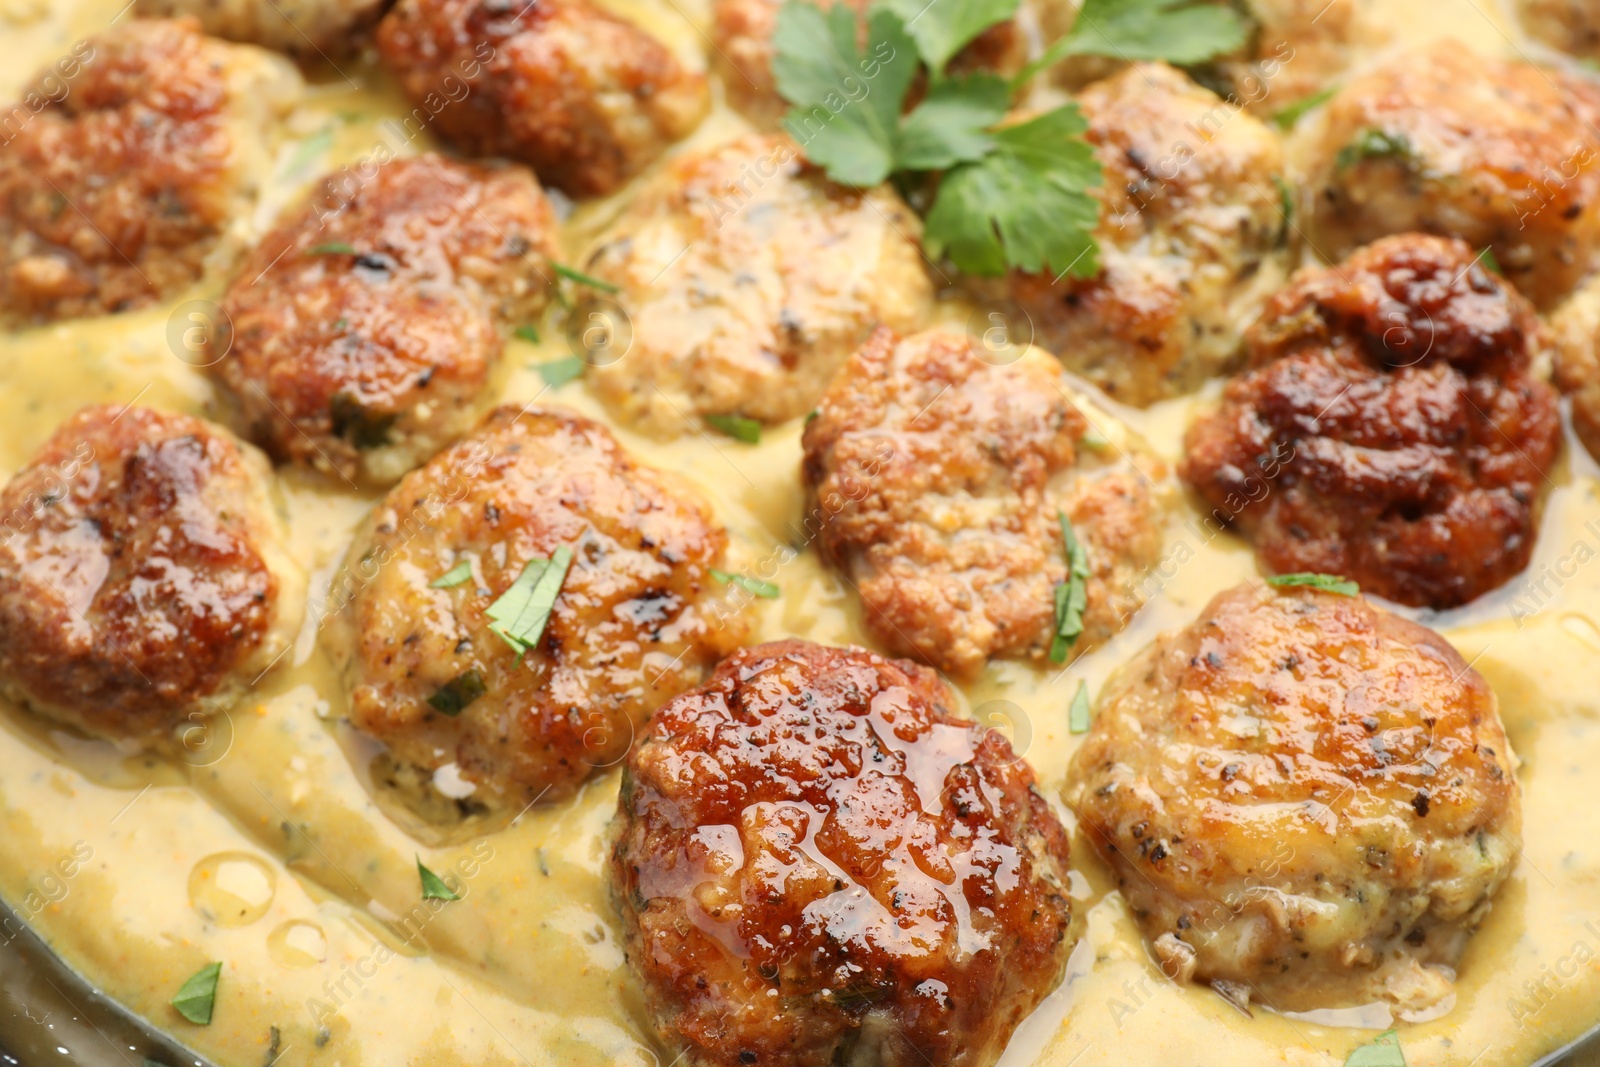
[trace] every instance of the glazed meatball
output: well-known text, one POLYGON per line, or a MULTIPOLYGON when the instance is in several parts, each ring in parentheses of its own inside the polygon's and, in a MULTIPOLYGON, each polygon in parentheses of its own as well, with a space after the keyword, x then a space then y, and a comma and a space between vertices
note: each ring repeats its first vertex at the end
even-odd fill
POLYGON ((583 0, 401 0, 378 27, 380 57, 418 108, 417 119, 430 121, 438 133, 465 151, 483 155, 500 155, 530 164, 545 183, 576 196, 598 196, 614 191, 696 126, 710 105, 704 74, 686 69, 662 43, 633 24, 583 0))
POLYGON ((1207 378, 1226 370, 1238 355, 1240 323, 1249 321, 1283 268, 1286 220, 1282 206, 1282 153, 1277 138, 1257 119, 1233 108, 1174 69, 1161 64, 1140 64, 1089 88, 1078 98, 1105 178, 1095 192, 1102 209, 1096 235, 1101 251, 1101 271, 1088 281, 1045 274, 1015 274, 1008 280, 1009 295, 1029 317, 1035 342, 1055 352, 1068 368, 1095 383, 1117 400, 1139 406, 1194 389, 1207 378))
POLYGON ((480 430, 404 478, 377 507, 354 544, 329 601, 340 607, 328 632, 334 659, 344 665, 352 724, 384 743, 399 762, 433 772, 452 762, 485 806, 515 809, 537 800, 565 798, 592 770, 618 762, 649 712, 704 676, 744 636, 742 617, 709 572, 722 564, 727 535, 692 491, 629 457, 604 427, 568 412, 505 406, 494 411, 480 430), (557 592, 540 625, 537 597, 520 596, 549 568, 536 561, 549 561, 557 592), (507 630, 506 616, 535 625, 507 630), (559 559, 570 554, 563 579, 559 559))
POLYGON ((1247 337, 1252 369, 1230 382, 1220 408, 1190 426, 1180 474, 1212 508, 1210 522, 1234 525, 1253 540, 1263 564, 1278 573, 1310 571, 1346 575, 1370 591, 1406 605, 1456 607, 1500 585, 1526 566, 1535 541, 1548 471, 1556 459, 1560 431, 1555 391, 1536 374, 1550 340, 1528 302, 1475 258, 1463 242, 1422 235, 1406 235, 1379 241, 1332 268, 1308 268, 1272 300, 1247 337))
POLYGON ((1012 363, 994 363, 964 335, 933 330, 902 339, 881 328, 839 373, 804 430, 803 478, 813 498, 806 526, 830 564, 845 573, 864 601, 867 628, 888 648, 964 675, 975 674, 991 656, 1046 657, 1057 631, 1055 589, 1070 577, 1061 520, 1064 515, 1087 556, 1082 632, 1071 647, 1077 655, 1115 634, 1138 607, 1137 581, 1158 558, 1163 540, 1151 483, 1103 439, 1089 438, 1090 425, 1064 392, 1059 367, 1047 353, 1030 348, 1012 363))
POLYGON ((195 281, 230 223, 252 207, 260 175, 269 174, 278 121, 299 94, 299 77, 286 61, 255 49, 224 44, 201 36, 192 21, 129 21, 89 40, 83 51, 45 71, 19 102, 6 109, 0 149, 0 317, 17 324, 116 312, 147 304, 195 281))
POLYGON ((1592 0, 1517 0, 1516 8, 1527 33, 1532 37, 1562 51, 1584 58, 1600 58, 1600 4, 1592 0))
POLYGON ((552 290, 557 224, 551 207, 529 172, 519 167, 484 167, 427 155, 376 166, 369 180, 357 181, 347 172, 327 178, 311 201, 272 231, 251 254, 224 298, 223 337, 215 350, 227 352, 209 371, 226 390, 225 400, 243 430, 277 459, 376 484, 390 484, 472 428, 487 408, 487 389, 509 329, 538 318, 552 290))
MULTIPOLYGON (((778 93, 771 65, 775 50, 772 40, 782 0, 715 0, 713 7, 714 27, 713 31, 714 59, 730 103, 759 127, 775 130, 789 107, 778 93)), ((1026 37, 1015 20, 1008 20, 986 30, 951 60, 950 74, 985 70, 1016 73, 1027 59, 1026 37)), ((846 0, 856 11, 863 27, 870 0, 846 0)), ((818 7, 831 8, 832 0, 821 0, 818 7)))
POLYGON ((1479 923, 1520 852, 1520 795, 1494 692, 1448 643, 1431 630, 1352 597, 1300 588, 1277 591, 1245 585, 1218 595, 1189 628, 1159 638, 1115 675, 1099 696, 1092 727, 1071 762, 1067 797, 1088 837, 1115 871, 1123 893, 1168 977, 1217 983, 1237 1001, 1254 998, 1283 1009, 1302 1010, 1387 998, 1406 1012, 1420 1011, 1448 994, 1465 936, 1479 923))
POLYGON ((136 0, 135 13, 142 16, 195 16, 206 33, 232 41, 257 44, 286 53, 302 61, 339 58, 353 51, 361 32, 377 21, 388 0, 136 0))
POLYGON ((621 287, 616 298, 631 323, 631 347, 619 360, 592 367, 586 378, 612 410, 653 436, 670 437, 697 429, 700 415, 737 415, 773 423, 808 413, 840 365, 879 322, 899 330, 915 329, 932 310, 932 287, 920 257, 920 221, 887 186, 863 192, 833 184, 800 160, 793 142, 777 136, 746 136, 706 153, 680 158, 650 184, 603 236, 585 269, 621 287))
POLYGON ((192 417, 135 407, 98 406, 85 409, 65 422, 0 494, 0 689, 7 697, 97 736, 156 745, 172 742, 172 729, 201 715, 224 711, 290 647, 303 600, 304 576, 286 553, 284 524, 269 497, 270 469, 264 457, 220 427, 192 417))
POLYGON ((851 648, 828 648, 792 639, 741 650, 722 663, 707 683, 660 710, 648 738, 630 757, 620 796, 609 875, 630 961, 643 982, 649 1012, 666 1045, 683 1048, 687 1067, 760 1064, 984 1067, 996 1060, 1015 1027, 1059 982, 1070 946, 1067 836, 1035 786, 1032 772, 1001 735, 951 715, 955 695, 926 668, 851 648))
POLYGON ((1325 257, 1336 258, 1383 235, 1420 231, 1461 238, 1476 248, 1489 247, 1505 276, 1543 309, 1559 301, 1596 265, 1600 242, 1600 90, 1560 71, 1482 57, 1454 41, 1394 58, 1341 89, 1327 105, 1306 159, 1313 204, 1308 236, 1325 257))

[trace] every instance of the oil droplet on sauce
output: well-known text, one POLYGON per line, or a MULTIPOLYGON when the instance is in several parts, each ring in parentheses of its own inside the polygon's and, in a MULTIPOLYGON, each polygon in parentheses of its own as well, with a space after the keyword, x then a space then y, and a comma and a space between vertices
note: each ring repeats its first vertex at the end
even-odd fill
POLYGON ((268 936, 268 948, 271 958, 281 967, 293 969, 303 969, 312 967, 327 959, 326 938, 321 928, 315 924, 300 920, 290 920, 276 926, 268 936))
POLYGON ((239 927, 255 922, 265 915, 274 897, 276 875, 266 863, 248 853, 238 852, 222 852, 205 857, 196 864, 189 878, 190 904, 205 917, 223 927, 239 927))

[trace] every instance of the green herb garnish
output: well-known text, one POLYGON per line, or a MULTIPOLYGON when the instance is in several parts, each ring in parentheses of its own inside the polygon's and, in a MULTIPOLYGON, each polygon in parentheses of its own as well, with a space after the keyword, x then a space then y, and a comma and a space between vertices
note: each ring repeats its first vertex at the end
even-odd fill
POLYGON ((757 420, 738 415, 724 414, 709 414, 704 417, 707 424, 721 433, 745 443, 755 444, 761 441, 762 424, 757 420))
POLYGON ((1275 125, 1284 130, 1291 129, 1306 114, 1330 100, 1338 91, 1339 86, 1332 86, 1302 99, 1273 114, 1271 118, 1275 125))
POLYGON ((559 263, 552 262, 551 267, 560 276, 576 283, 591 287, 607 293, 615 293, 619 291, 619 286, 594 277, 559 263))
POLYGON ((359 451, 382 447, 390 443, 390 432, 398 419, 398 413, 375 411, 366 407, 351 393, 340 391, 331 398, 329 412, 333 434, 346 440, 359 451))
POLYGON ((455 717, 478 698, 484 695, 487 689, 480 672, 474 668, 459 675, 443 686, 428 699, 427 703, 436 710, 450 717, 455 717))
POLYGON ((535 344, 540 343, 540 335, 536 327, 530 324, 525 324, 517 328, 514 332, 514 336, 535 344))
POLYGON ((535 558, 530 560, 510 587, 486 609, 486 614, 492 621, 489 628, 520 656, 538 646, 573 559, 572 550, 563 545, 556 548, 549 559, 535 558))
POLYGON ((1087 605, 1087 579, 1090 573, 1085 549, 1077 538, 1064 512, 1058 512, 1065 554, 1068 561, 1068 579, 1056 585, 1054 590, 1055 630, 1049 654, 1050 660, 1057 663, 1064 662, 1068 651, 1075 643, 1083 631, 1083 613, 1087 605))
POLYGON ((712 568, 708 571, 712 578, 725 584, 732 584, 758 597, 769 599, 777 598, 782 594, 779 585, 761 579, 741 574, 736 574, 712 568))
POLYGON ((422 900, 435 899, 446 901, 458 901, 460 898, 446 883, 423 864, 418 856, 416 861, 421 883, 422 900))
POLYGON ((1086 682, 1080 680, 1069 709, 1069 731, 1074 734, 1086 733, 1091 723, 1091 706, 1086 682))
POLYGON ((306 255, 331 255, 335 254, 350 255, 357 254, 356 250, 351 244, 344 242, 330 242, 311 247, 306 251, 306 255))
POLYGON ((1345 1061, 1345 1067, 1406 1067, 1405 1059, 1395 1030, 1391 1029, 1380 1034, 1369 1043, 1358 1047, 1352 1051, 1345 1061))
POLYGON ((1009 82, 988 72, 949 77, 945 69, 956 54, 985 30, 1014 16, 1020 0, 879 0, 865 12, 865 41, 858 34, 858 17, 848 4, 823 10, 808 0, 788 0, 778 12, 772 67, 780 94, 792 106, 783 123, 811 160, 837 182, 867 188, 899 174, 901 186, 933 190, 923 237, 932 256, 946 255, 965 272, 995 276, 1013 268, 1092 278, 1099 269, 1094 233, 1099 206, 1088 190, 1101 182, 1101 170, 1084 135, 1088 126, 1074 103, 1020 122, 1007 122, 1016 100, 1030 78, 1070 54, 1092 54, 1193 63, 1239 49, 1247 38, 1245 19, 1226 6, 1187 0, 1086 0, 1073 29, 1009 82), (926 93, 908 113, 904 104, 913 84, 926 84, 926 93))
POLYGON ((538 369, 547 384, 553 388, 562 386, 582 376, 586 366, 585 361, 576 355, 540 364, 538 369))
POLYGON ((437 589, 455 588, 472 580, 473 574, 470 559, 462 558, 448 571, 430 583, 430 588, 437 589))
POLYGON ((1403 133, 1391 133, 1375 128, 1368 128, 1363 130, 1348 144, 1341 148, 1336 157, 1336 169, 1343 170, 1360 162, 1373 159, 1395 159, 1410 162, 1414 157, 1414 151, 1408 136, 1403 133))
POLYGON ((1496 275, 1503 277, 1504 273, 1491 247, 1485 246, 1479 253, 1478 258, 1486 268, 1496 275))
POLYGON ((1310 572, 1299 572, 1268 577, 1266 582, 1275 587, 1307 587, 1346 596, 1356 596, 1360 590, 1358 583, 1346 579, 1340 576, 1310 572))
POLYGON ((199 1025, 209 1025, 212 1020, 215 998, 222 966, 221 962, 213 962, 208 964, 185 981, 170 1003, 189 1022, 199 1025))

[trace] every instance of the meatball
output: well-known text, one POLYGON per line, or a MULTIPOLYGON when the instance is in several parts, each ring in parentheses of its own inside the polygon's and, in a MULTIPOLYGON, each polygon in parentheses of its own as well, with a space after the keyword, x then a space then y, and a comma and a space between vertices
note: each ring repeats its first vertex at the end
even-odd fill
MULTIPOLYGON (((776 129, 789 107, 778 93, 771 64, 775 51, 772 40, 782 0, 715 0, 713 5, 715 62, 730 103, 759 127, 776 129)), ((1015 20, 1008 20, 987 29, 951 60, 950 72, 954 74, 982 70, 994 70, 1009 74, 1019 71, 1027 58, 1026 36, 1015 20)), ((864 27, 869 0, 846 0, 856 11, 864 27)), ((818 7, 831 8, 833 0, 819 0, 818 7)))
POLYGON ((1277 591, 1245 585, 1218 595, 1189 628, 1159 638, 1121 669, 1100 693, 1092 726, 1070 764, 1067 797, 1084 831, 1118 876, 1122 891, 1169 978, 1217 983, 1237 1000, 1253 997, 1280 1009, 1301 1010, 1387 998, 1409 1013, 1447 996, 1464 939, 1482 918, 1520 851, 1520 794, 1495 695, 1486 682, 1437 633, 1353 597, 1300 588, 1277 591))
POLYGON ((1284 161, 1278 140, 1267 127, 1164 64, 1139 64, 1086 90, 1079 99, 1105 179, 1095 191, 1102 209, 1096 235, 1101 251, 1101 272, 1087 281, 1044 274, 1012 274, 1008 294, 1030 318, 1035 341, 1056 353, 1068 368, 1095 383, 1118 401, 1140 406, 1195 389, 1204 380, 1228 369, 1238 355, 1240 322, 1247 322, 1283 272, 1286 226, 1281 190, 1284 161))
POLYGON ((879 322, 898 330, 916 329, 931 312, 933 292, 920 255, 920 221, 888 186, 863 191, 837 186, 799 159, 795 144, 783 137, 751 135, 701 154, 680 158, 658 175, 602 237, 585 269, 621 287, 616 299, 631 322, 631 348, 623 357, 588 371, 587 379, 613 411, 653 436, 670 437, 698 428, 698 415, 738 415, 771 423, 809 412, 834 373, 879 322))
POLYGON ((255 49, 228 45, 201 36, 192 21, 129 21, 89 40, 83 52, 47 70, 4 115, 0 143, 0 317, 14 325, 115 312, 138 307, 180 290, 198 278, 230 223, 253 207, 259 175, 269 174, 278 121, 299 95, 300 79, 288 62, 255 49))
POLYGON ((1556 340, 1556 378, 1562 391, 1571 395, 1572 423, 1578 437, 1592 455, 1600 459, 1600 275, 1589 281, 1555 312, 1550 320, 1556 340))
POLYGON ((1484 57, 1448 40, 1424 50, 1400 55, 1345 86, 1327 105, 1306 159, 1313 204, 1308 236, 1323 255, 1334 259, 1378 237, 1415 230, 1460 238, 1477 248, 1489 247, 1505 276, 1543 309, 1559 301, 1597 264, 1600 240, 1600 89, 1560 71, 1484 57))
POLYGON ((1028 768, 1001 735, 951 715, 955 695, 926 668, 852 648, 838 649, 791 640, 741 650, 723 662, 705 685, 678 698, 657 713, 648 739, 631 754, 621 791, 609 873, 629 960, 642 979, 649 1013, 667 1045, 684 1047, 687 1067, 757 1064, 985 1067, 995 1061, 1017 1024, 1060 982, 1069 948, 1068 841, 1028 768))
POLYGON ((326 179, 310 202, 279 225, 252 253, 224 298, 222 357, 209 371, 226 390, 225 400, 243 430, 277 459, 376 484, 389 484, 471 429, 487 407, 487 387, 510 327, 538 318, 552 290, 557 224, 552 209, 529 172, 519 167, 484 167, 427 155, 378 165, 365 182, 338 175, 326 179))
POLYGON ((1378 595, 1412 606, 1456 607, 1505 582, 1528 564, 1560 436, 1556 393, 1537 373, 1550 339, 1528 302, 1484 266, 1463 242, 1414 233, 1377 242, 1334 267, 1307 269, 1274 298, 1247 336, 1252 369, 1229 383, 1220 408, 1191 425, 1179 474, 1212 506, 1211 521, 1234 524, 1254 541, 1262 561, 1274 571, 1344 574, 1378 595))
POLYGON ((430 121, 438 133, 462 149, 479 155, 501 155, 530 164, 545 183, 576 196, 597 196, 613 192, 698 124, 710 105, 704 74, 686 69, 664 45, 637 26, 583 0, 402 0, 381 22, 377 33, 380 57, 418 108, 417 119, 430 121))
POLYGON ((382 500, 357 537, 330 600, 340 606, 329 632, 330 649, 344 671, 353 725, 386 744, 397 761, 432 772, 452 762, 486 806, 504 809, 567 796, 597 767, 615 764, 628 749, 636 729, 657 706, 702 678, 744 635, 743 617, 710 572, 721 564, 727 537, 702 500, 671 478, 633 461, 602 425, 563 411, 507 406, 493 411, 480 430, 407 476, 382 500), (544 576, 553 604, 527 592, 544 576))
POLYGON ((264 457, 220 427, 193 417, 135 407, 98 406, 85 409, 66 421, 0 493, 0 689, 9 698, 97 736, 159 746, 171 742, 174 726, 226 709, 291 645, 303 601, 305 578, 286 552, 284 523, 269 497, 270 469, 264 457))
POLYGON ((229 40, 262 45, 288 54, 302 61, 339 58, 355 50, 361 32, 377 21, 388 0, 136 0, 135 13, 142 16, 195 16, 206 33, 229 40))
POLYGON ((1564 52, 1588 59, 1600 58, 1600 4, 1593 0, 1517 0, 1516 7, 1524 27, 1530 36, 1564 52))
POLYGON ((865 624, 885 647, 967 676, 976 673, 991 656, 1046 657, 1057 633, 1056 588, 1070 577, 1061 519, 1065 517, 1086 555, 1087 573, 1077 576, 1086 595, 1076 653, 1113 636, 1139 606, 1138 580, 1160 555, 1163 539, 1151 483, 1103 439, 1088 438, 1090 424, 1063 392, 1059 367, 1047 353, 1030 348, 1012 363, 991 362, 964 335, 932 330, 903 339, 881 328, 839 373, 804 430, 803 479, 814 498, 806 533, 816 536, 825 559, 849 578, 866 605, 865 624))

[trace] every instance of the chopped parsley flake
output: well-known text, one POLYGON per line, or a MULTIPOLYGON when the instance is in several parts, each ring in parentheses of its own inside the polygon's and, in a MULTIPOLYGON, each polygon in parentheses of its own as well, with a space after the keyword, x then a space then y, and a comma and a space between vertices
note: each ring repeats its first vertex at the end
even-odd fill
POLYGON ((573 559, 572 550, 564 545, 556 548, 549 559, 539 558, 530 559, 511 587, 491 604, 485 613, 492 621, 489 628, 520 656, 538 646, 573 559))
POLYGON ((170 1003, 189 1022, 199 1025, 211 1024, 222 963, 212 961, 186 980, 170 1003))
POLYGON ((1069 709, 1069 729, 1071 733, 1078 734, 1085 733, 1089 729, 1091 721, 1091 706, 1086 682, 1080 680, 1069 709))
POLYGON ((330 242, 313 246, 307 250, 306 255, 357 255, 356 249, 351 244, 344 242, 330 242))
POLYGON ((536 327, 530 324, 525 324, 517 328, 514 332, 514 336, 535 344, 539 343, 541 339, 538 331, 536 327))
POLYGON ((704 417, 707 425, 725 435, 748 444, 755 444, 761 441, 762 424, 757 420, 738 415, 724 414, 709 414, 704 417))
POLYGON ((594 277, 559 263, 552 262, 551 267, 559 276, 576 283, 609 293, 615 293, 619 291, 619 286, 594 277))
POLYGON ((1377 159, 1394 159, 1410 163, 1414 158, 1414 150, 1408 137, 1403 133, 1391 133, 1375 128, 1368 128, 1363 130, 1348 144, 1341 148, 1336 157, 1336 169, 1343 170, 1363 161, 1377 159))
POLYGON ((1087 605, 1087 579, 1090 573, 1085 549, 1077 538, 1064 512, 1058 512, 1065 554, 1068 561, 1068 580, 1056 584, 1054 592, 1055 630, 1049 654, 1050 660, 1057 663, 1065 662, 1068 651, 1075 643, 1083 631, 1083 613, 1087 605))
POLYGON ((1491 247, 1485 246, 1478 255, 1478 260, 1489 270, 1496 275, 1503 277, 1504 273, 1491 247))
POLYGON ((1271 116, 1272 120, 1280 129, 1287 130, 1295 126, 1304 115, 1326 103, 1338 92, 1338 86, 1333 86, 1313 94, 1285 107, 1271 116))
POLYGON ((448 571, 430 583, 430 588, 437 589, 455 588, 466 583, 472 579, 473 573, 470 559, 462 558, 448 571))
POLYGON ((1405 1059, 1395 1030, 1391 1029, 1380 1034, 1369 1043, 1358 1047, 1352 1051, 1345 1061, 1345 1067, 1406 1067, 1405 1059))
POLYGON ((475 669, 470 669, 445 684, 428 699, 427 703, 436 710, 447 716, 455 717, 487 691, 482 675, 475 669))
POLYGON ((1360 590, 1358 583, 1339 576, 1312 572, 1300 572, 1273 576, 1267 579, 1268 584, 1278 588, 1293 587, 1307 587, 1346 596, 1356 596, 1360 590))
POLYGON ((774 599, 781 595, 781 588, 774 583, 746 575, 727 572, 713 568, 708 571, 712 578, 725 584, 731 584, 761 598, 774 599))
POLYGON ((557 388, 581 377, 585 370, 586 365, 583 359, 575 355, 539 364, 538 370, 545 381, 551 388, 557 388))
POLYGON ((434 899, 446 901, 458 901, 460 897, 443 880, 423 865, 418 855, 416 862, 421 884, 422 900, 434 899))

